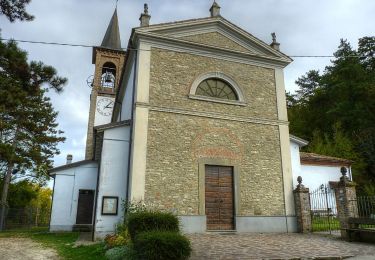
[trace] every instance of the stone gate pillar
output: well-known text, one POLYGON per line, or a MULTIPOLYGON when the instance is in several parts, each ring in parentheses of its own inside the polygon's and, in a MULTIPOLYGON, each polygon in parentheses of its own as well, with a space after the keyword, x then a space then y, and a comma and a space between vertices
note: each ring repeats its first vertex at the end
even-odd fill
POLYGON ((307 233, 311 232, 312 223, 311 220, 311 213, 310 204, 309 189, 305 187, 302 184, 302 178, 300 175, 297 179, 298 183, 299 183, 296 188, 293 192, 294 193, 295 207, 297 219, 297 228, 299 233, 307 233))
POLYGON ((335 192, 337 208, 338 216, 341 228, 341 234, 342 238, 348 238, 348 235, 346 229, 350 228, 349 223, 349 218, 358 216, 356 193, 356 187, 355 189, 356 184, 349 179, 346 175, 347 170, 344 166, 341 169, 342 176, 339 181, 335 186, 335 192))

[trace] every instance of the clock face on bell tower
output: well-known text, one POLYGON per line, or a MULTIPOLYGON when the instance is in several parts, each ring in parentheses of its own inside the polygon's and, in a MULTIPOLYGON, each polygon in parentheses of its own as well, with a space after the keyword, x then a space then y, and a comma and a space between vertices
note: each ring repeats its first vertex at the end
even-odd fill
POLYGON ((110 123, 112 115, 115 99, 114 97, 101 96, 97 96, 96 106, 95 115, 95 119, 94 126, 106 124, 110 123))
POLYGON ((100 98, 102 99, 98 99, 97 104, 97 112, 103 116, 110 116, 112 115, 113 105, 114 107, 114 102, 112 99, 108 98, 100 98))

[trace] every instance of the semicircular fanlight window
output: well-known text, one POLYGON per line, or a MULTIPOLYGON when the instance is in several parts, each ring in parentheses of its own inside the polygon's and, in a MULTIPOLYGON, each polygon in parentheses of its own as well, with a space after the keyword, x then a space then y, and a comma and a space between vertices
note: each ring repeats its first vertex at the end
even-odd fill
POLYGON ((238 100, 238 97, 236 93, 230 85, 226 82, 220 79, 214 78, 210 78, 201 82, 198 86, 196 90, 196 95, 198 95, 216 98, 221 99, 234 100, 238 100))

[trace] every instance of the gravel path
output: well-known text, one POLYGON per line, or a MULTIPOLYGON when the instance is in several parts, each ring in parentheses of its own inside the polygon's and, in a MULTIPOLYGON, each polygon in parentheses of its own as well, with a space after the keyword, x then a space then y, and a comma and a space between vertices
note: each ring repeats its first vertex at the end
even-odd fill
POLYGON ((3 260, 16 260, 14 259, 21 260, 54 260, 59 258, 55 250, 49 248, 45 248, 30 239, 26 238, 0 238, 0 259, 3 260))
POLYGON ((244 259, 329 259, 337 259, 346 258, 352 256, 368 256, 365 258, 356 258, 359 259, 375 259, 375 245, 363 243, 350 243, 337 238, 313 234, 303 235, 305 234, 212 234, 207 234, 191 235, 187 236, 191 239, 193 249, 192 260, 204 259, 227 260, 244 259))

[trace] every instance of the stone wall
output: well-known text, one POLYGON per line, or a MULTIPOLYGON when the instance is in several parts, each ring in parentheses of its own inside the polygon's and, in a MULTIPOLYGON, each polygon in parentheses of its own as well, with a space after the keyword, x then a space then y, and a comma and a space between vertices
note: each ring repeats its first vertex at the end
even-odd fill
POLYGON ((163 51, 156 49, 152 49, 151 58, 150 89, 150 105, 199 111, 223 113, 230 115, 248 117, 253 117, 265 119, 277 120, 277 107, 275 83, 274 70, 250 65, 183 53, 178 53, 170 51, 163 51), (242 90, 245 99, 246 107, 222 104, 189 99, 188 97, 192 83, 199 76, 209 72, 221 72, 233 79, 242 90))
POLYGON ((277 216, 284 215, 284 206, 279 131, 276 121, 272 123, 258 123, 240 122, 234 118, 238 117, 277 120, 277 109, 274 76, 274 70, 254 66, 188 54, 170 52, 153 49, 151 55, 151 65, 149 117, 148 126, 145 198, 146 202, 155 203, 161 209, 175 209, 179 215, 199 215, 199 201, 203 199, 199 195, 199 160, 203 158, 217 158, 225 160, 238 167, 239 171, 239 195, 238 202, 239 216, 277 216), (215 71, 224 73, 233 79, 242 89, 245 99, 246 106, 229 105, 190 99, 188 96, 192 82, 201 74, 215 71), (190 111, 200 111, 208 114, 213 113, 224 115, 232 119, 224 119, 192 115, 190 111))
POLYGON ((199 184, 198 163, 201 158, 218 158, 227 160, 231 165, 238 165, 240 171, 239 176, 239 186, 240 200, 238 205, 240 210, 239 215, 249 216, 258 215, 284 215, 284 208, 281 173, 281 165, 278 128, 274 126, 236 122, 185 115, 177 115, 172 113, 156 112, 149 112, 149 120, 145 200, 156 203, 161 209, 176 209, 179 215, 198 215, 199 205, 199 195, 199 184))
POLYGON ((185 36, 178 39, 181 39, 202 44, 206 44, 219 47, 233 50, 238 51, 245 52, 249 53, 250 51, 232 40, 217 32, 213 32, 209 33, 199 34, 189 36, 185 36))

